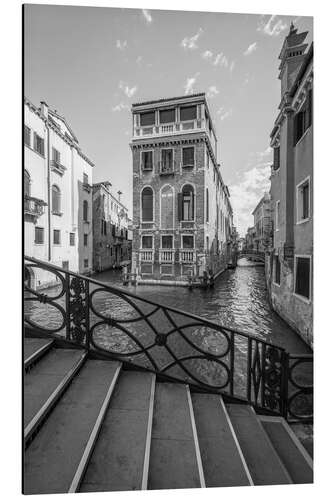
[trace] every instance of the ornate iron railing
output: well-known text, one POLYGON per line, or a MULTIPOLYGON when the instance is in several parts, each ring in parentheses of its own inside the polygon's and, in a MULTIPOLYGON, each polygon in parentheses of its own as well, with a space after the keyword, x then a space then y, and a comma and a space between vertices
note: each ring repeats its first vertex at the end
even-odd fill
POLYGON ((311 356, 291 356, 282 348, 271 344, 258 337, 234 330, 189 313, 159 304, 123 290, 34 259, 25 257, 25 324, 40 333, 52 336, 60 336, 85 348, 113 358, 124 360, 137 367, 145 368, 169 379, 189 384, 203 391, 220 393, 231 400, 249 402, 259 411, 298 420, 311 420, 308 402, 303 412, 304 399, 312 395, 312 386, 308 380, 304 384, 304 374, 300 369, 299 378, 295 378, 293 372, 302 365, 310 366, 311 356), (33 281, 42 283, 57 282, 59 286, 42 290, 34 290, 31 285, 33 281), (35 279, 28 279, 33 275, 35 279))

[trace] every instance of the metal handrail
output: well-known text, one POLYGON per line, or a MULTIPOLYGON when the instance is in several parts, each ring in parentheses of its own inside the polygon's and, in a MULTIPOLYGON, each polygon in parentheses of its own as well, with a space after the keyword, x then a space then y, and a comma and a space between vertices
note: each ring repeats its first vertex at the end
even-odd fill
MULTIPOLYGON (((64 337, 69 341, 112 358, 124 360, 135 366, 139 366, 178 382, 187 383, 203 391, 220 393, 232 399, 251 403, 258 411, 303 420, 300 412, 290 411, 289 404, 295 404, 295 398, 309 394, 309 385, 302 387, 297 383, 292 394, 289 389, 293 385, 292 366, 304 362, 301 356, 289 355, 284 349, 252 335, 219 324, 173 307, 166 306, 124 290, 75 273, 31 257, 25 257, 25 276, 29 276, 30 270, 41 273, 46 271, 56 276, 60 287, 53 295, 44 290, 36 291, 25 281, 25 324, 46 335, 64 337), (60 318, 56 325, 36 322, 29 311, 30 302, 39 302, 55 309, 60 318), (95 300, 101 293, 112 295, 112 308, 100 310, 95 300), (125 312, 118 313, 120 301, 125 305, 125 312), (238 366, 243 362, 243 370, 238 366)), ((307 411, 306 418, 310 418, 307 411)))

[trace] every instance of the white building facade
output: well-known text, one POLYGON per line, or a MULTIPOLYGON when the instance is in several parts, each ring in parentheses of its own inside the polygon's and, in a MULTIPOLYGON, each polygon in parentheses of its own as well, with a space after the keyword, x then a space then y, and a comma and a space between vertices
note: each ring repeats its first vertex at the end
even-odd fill
MULTIPOLYGON (((82 152, 77 139, 64 117, 52 110, 43 101, 38 108, 25 98, 24 107, 24 251, 26 256, 33 257, 69 270, 83 274, 90 274, 92 270, 92 177, 93 164, 82 152)), ((54 284, 54 276, 47 272, 35 271, 31 269, 29 276, 25 276, 32 288, 41 288, 54 284)))

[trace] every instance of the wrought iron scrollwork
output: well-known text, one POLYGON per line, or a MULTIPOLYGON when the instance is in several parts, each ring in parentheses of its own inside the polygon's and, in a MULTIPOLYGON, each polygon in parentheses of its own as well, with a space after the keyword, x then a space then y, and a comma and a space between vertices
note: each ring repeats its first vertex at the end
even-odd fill
POLYGON ((37 291, 25 280, 25 322, 48 335, 61 334, 72 342, 115 359, 125 360, 133 365, 146 368, 177 381, 188 383, 205 390, 216 392, 250 402, 258 409, 296 419, 304 419, 304 413, 299 412, 299 400, 312 394, 312 386, 297 380, 294 375, 297 366, 313 358, 289 357, 283 349, 268 343, 257 337, 225 327, 192 314, 159 304, 131 293, 31 258, 25 258, 27 272, 31 268, 49 272, 55 276, 57 287, 52 294, 49 290, 37 291), (37 323, 32 315, 30 305, 35 303, 56 311, 60 317, 57 325, 51 325, 46 313, 46 321, 37 323))

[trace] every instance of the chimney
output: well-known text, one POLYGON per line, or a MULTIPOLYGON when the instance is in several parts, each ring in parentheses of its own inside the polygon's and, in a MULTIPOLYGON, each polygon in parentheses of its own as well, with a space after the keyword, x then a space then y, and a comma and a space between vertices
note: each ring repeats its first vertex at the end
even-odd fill
POLYGON ((41 105, 40 110, 41 108, 41 113, 44 118, 48 119, 48 108, 49 108, 46 102, 45 101, 41 101, 40 103, 41 105))
POLYGON ((124 194, 120 191, 117 192, 118 196, 118 200, 120 203, 121 199, 121 195, 124 194))

